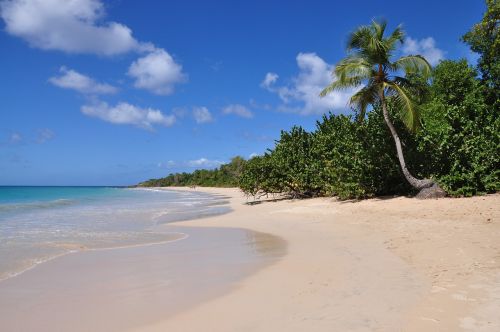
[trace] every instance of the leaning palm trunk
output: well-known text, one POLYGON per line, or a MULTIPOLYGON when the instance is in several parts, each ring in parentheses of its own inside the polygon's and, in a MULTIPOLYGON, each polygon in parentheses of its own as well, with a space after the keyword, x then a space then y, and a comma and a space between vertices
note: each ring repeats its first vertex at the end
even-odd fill
POLYGON ((429 179, 418 179, 413 176, 409 171, 407 167, 405 162, 401 144, 400 139, 389 117, 383 92, 381 92, 380 97, 382 106, 383 114, 384 119, 389 129, 394 140, 397 152, 398 157, 402 171, 406 179, 415 189, 420 190, 431 187, 431 186, 435 185, 435 182, 429 179))
POLYGON ((403 121, 409 130, 416 130, 420 124, 418 107, 415 102, 422 93, 421 89, 407 78, 409 74, 415 74, 424 78, 428 78, 432 68, 425 58, 419 55, 410 55, 391 61, 392 55, 396 48, 397 42, 402 43, 404 39, 404 31, 398 26, 389 37, 384 37, 386 23, 373 21, 371 25, 360 27, 349 36, 348 45, 349 55, 338 63, 333 70, 334 81, 321 92, 319 96, 325 96, 333 91, 354 88, 358 89, 350 98, 350 106, 357 110, 360 119, 364 118, 369 105, 381 104, 385 121, 395 142, 398 157, 402 171, 406 179, 415 189, 420 190, 418 198, 441 197, 446 194, 435 182, 429 179, 418 179, 411 175, 406 165, 399 137, 389 117, 385 97, 385 92, 390 96, 396 106, 400 108, 400 114, 403 121), (406 77, 400 76, 401 71, 405 73, 406 77))

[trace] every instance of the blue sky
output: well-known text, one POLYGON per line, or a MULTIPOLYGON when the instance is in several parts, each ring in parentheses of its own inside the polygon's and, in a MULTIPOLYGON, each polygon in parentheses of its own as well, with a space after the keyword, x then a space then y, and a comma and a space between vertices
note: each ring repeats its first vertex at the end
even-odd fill
POLYGON ((214 167, 236 155, 246 157, 262 153, 273 145, 281 130, 296 124, 310 130, 325 111, 348 112, 346 105, 348 95, 340 93, 321 100, 316 95, 329 79, 332 66, 345 55, 344 46, 347 34, 359 25, 368 24, 372 18, 386 18, 391 29, 402 22, 408 37, 399 54, 421 53, 434 65, 442 59, 476 58, 459 39, 473 24, 480 20, 485 7, 482 1, 459 0, 451 1, 232 1, 75 0, 2 0, 1 5, 0 60, 0 185, 125 185, 172 172, 214 167))

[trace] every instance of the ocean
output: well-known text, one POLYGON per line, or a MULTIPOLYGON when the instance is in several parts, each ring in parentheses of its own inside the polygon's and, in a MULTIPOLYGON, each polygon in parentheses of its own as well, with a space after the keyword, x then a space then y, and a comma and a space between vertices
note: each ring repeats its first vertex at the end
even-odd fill
POLYGON ((167 223, 226 213, 230 211, 226 197, 192 191, 184 192, 142 188, 90 187, 6 187, 0 187, 0 281, 20 274, 39 264, 60 256, 77 251, 110 249, 114 248, 138 246, 182 240, 187 234, 169 231, 160 225, 167 223))

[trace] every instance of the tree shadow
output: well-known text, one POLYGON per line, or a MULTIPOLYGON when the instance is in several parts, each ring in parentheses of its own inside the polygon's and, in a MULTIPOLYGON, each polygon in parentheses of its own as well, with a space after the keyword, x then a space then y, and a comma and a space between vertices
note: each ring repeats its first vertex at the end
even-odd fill
POLYGON ((243 203, 246 205, 258 205, 263 203, 267 203, 283 201, 288 200, 295 200, 291 197, 280 197, 278 198, 274 198, 256 199, 252 200, 254 201, 250 201, 243 203))
POLYGON ((414 196, 404 195, 384 195, 382 196, 378 196, 369 198, 361 199, 353 199, 343 200, 333 197, 332 198, 336 199, 337 202, 341 204, 351 204, 358 203, 364 201, 387 201, 392 200, 403 197, 408 198, 414 198, 414 196))

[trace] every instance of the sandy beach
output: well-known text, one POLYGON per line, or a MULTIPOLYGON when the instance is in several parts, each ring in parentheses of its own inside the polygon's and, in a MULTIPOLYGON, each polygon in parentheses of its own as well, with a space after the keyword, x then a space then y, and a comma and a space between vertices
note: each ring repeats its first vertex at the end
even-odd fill
POLYGON ((401 197, 342 202, 332 198, 319 198, 304 200, 274 200, 270 197, 256 202, 235 189, 195 188, 175 188, 175 190, 195 190, 227 196, 233 211, 227 214, 165 225, 165 231, 189 234, 187 239, 165 244, 109 250, 85 251, 65 256, 43 264, 19 276, 0 283, 0 300, 2 327, 8 331, 260 331, 500 331, 500 195, 458 199, 422 200, 401 197))
POLYGON ((85 332, 89 331, 104 332, 127 331, 174 315, 193 306, 231 291, 240 280, 271 264, 286 252, 286 244, 279 238, 266 234, 243 229, 227 228, 200 228, 164 227, 168 231, 186 235, 176 240, 158 243, 109 249, 83 250, 55 258, 39 265, 19 275, 0 282, 0 313, 1 331, 23 332, 36 331, 46 332, 61 331, 85 332))
POLYGON ((0 332, 500 332, 500 0, 455 1, 182 1, 66 0, 0 0, 1 47, 0 138, 0 332))
POLYGON ((165 320, 140 328, 135 331, 500 331, 500 217, 500 195, 458 199, 418 200, 404 197, 368 200, 359 202, 342 202, 329 198, 322 198, 296 201, 288 200, 251 205, 242 204, 248 201, 237 189, 208 189, 197 189, 231 196, 232 213, 215 218, 183 222, 182 226, 205 227, 240 227, 278 236, 287 242, 287 253, 281 260, 243 280, 238 287, 227 294, 202 303, 165 320))

